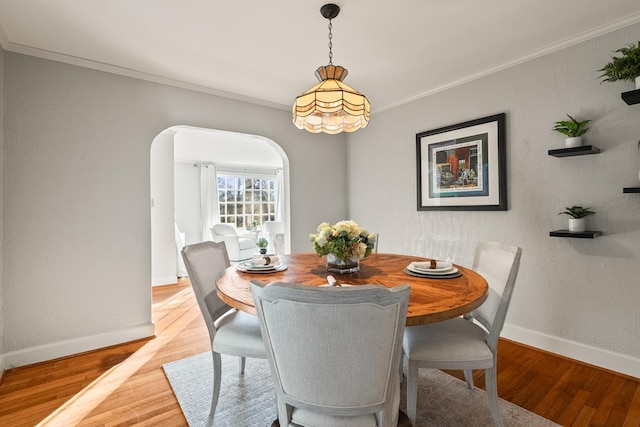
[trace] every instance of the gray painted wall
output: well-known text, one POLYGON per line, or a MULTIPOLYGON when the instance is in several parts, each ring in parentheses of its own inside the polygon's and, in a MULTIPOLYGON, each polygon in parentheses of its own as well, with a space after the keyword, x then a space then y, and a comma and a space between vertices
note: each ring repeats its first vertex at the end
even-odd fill
MULTIPOLYGON (((1 46, 0 49, 0 147, 4 147, 4 70, 4 59, 5 53, 1 46)), ((4 353, 4 323, 5 303, 6 299, 4 289, 4 283, 1 273, 0 276, 0 355, 4 353)), ((3 190, 4 186, 3 176, 4 158, 4 149, 0 149, 0 200, 4 200, 3 190)), ((0 244, 0 271, 3 271, 3 245, 0 244)), ((0 224, 3 224, 3 208, 0 211, 0 224)), ((0 242, 3 240, 3 227, 0 227, 0 242)))
POLYGON ((291 162, 291 230, 293 251, 309 251, 308 235, 322 220, 334 221, 346 217, 346 136, 311 135, 292 126, 289 112, 245 103, 12 53, 6 53, 4 67, 5 130, 3 247, 4 314, 4 367, 25 364, 151 335, 150 147, 155 135, 174 125, 185 125, 262 135, 278 143, 285 151, 291 162), (334 165, 329 172, 323 159, 331 159, 334 165))
POLYGON ((640 152, 637 147, 640 127, 640 106, 626 106, 619 93, 635 89, 632 82, 600 84, 597 70, 610 60, 613 50, 640 39, 640 24, 629 27, 374 116, 368 128, 349 136, 349 215, 369 229, 380 233, 380 251, 432 256, 451 253, 467 262, 475 241, 497 240, 521 246, 523 253, 519 276, 507 322, 506 335, 515 339, 617 369, 640 376, 640 316, 638 307, 640 293, 640 195, 622 193, 622 187, 639 186, 640 152), (502 112, 507 114, 508 192, 509 210, 505 212, 458 212, 416 211, 416 133, 502 112), (582 119, 592 118, 591 130, 586 136, 586 143, 600 147, 602 154, 558 159, 548 155, 548 149, 562 148, 564 136, 551 131, 554 122, 565 118, 565 112, 582 119), (589 229, 603 230, 604 236, 591 240, 551 238, 548 231, 567 227, 566 216, 557 216, 564 207, 574 205, 590 206, 598 213, 588 218, 589 229))

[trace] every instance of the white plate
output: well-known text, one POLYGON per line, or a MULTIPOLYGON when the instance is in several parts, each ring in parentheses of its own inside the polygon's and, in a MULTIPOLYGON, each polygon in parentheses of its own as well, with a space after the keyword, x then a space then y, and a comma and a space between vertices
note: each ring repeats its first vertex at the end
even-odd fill
POLYGON ((419 274, 432 276, 447 275, 451 275, 457 273, 459 270, 455 267, 450 267, 445 270, 427 270, 415 268, 411 263, 407 267, 408 270, 419 274))
POLYGON ((318 286, 323 287, 350 287, 355 285, 349 284, 342 284, 339 286, 332 286, 328 284, 323 284, 318 286))
POLYGON ((239 263, 238 266, 245 269, 275 269, 278 265, 282 264, 279 262, 273 264, 265 265, 264 264, 260 265, 255 265, 253 264, 254 260, 248 260, 239 263))
POLYGON ((268 273, 279 272, 288 268, 286 264, 279 263, 268 266, 258 266, 254 267, 245 263, 242 263, 235 266, 238 271, 249 273, 268 273))
POLYGON ((422 271, 429 272, 450 271, 454 267, 450 262, 438 261, 436 263, 436 268, 431 268, 419 266, 416 262, 410 262, 409 266, 412 271, 422 271))
POLYGON ((436 275, 415 272, 406 268, 402 270, 405 274, 416 277, 432 279, 432 280, 439 279, 450 279, 460 277, 463 275, 459 270, 454 273, 442 274, 434 274, 436 275))

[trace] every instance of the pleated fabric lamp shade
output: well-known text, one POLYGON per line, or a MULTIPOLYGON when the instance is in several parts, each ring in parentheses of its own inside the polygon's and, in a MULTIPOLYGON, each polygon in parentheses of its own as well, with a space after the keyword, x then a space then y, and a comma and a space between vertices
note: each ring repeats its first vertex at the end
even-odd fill
POLYGON ((348 71, 340 66, 329 65, 319 67, 316 71, 316 76, 320 82, 296 98, 292 111, 294 125, 300 129, 304 129, 312 133, 319 133, 336 134, 342 132, 352 132, 367 126, 370 118, 370 104, 365 96, 341 81, 347 76, 348 71))

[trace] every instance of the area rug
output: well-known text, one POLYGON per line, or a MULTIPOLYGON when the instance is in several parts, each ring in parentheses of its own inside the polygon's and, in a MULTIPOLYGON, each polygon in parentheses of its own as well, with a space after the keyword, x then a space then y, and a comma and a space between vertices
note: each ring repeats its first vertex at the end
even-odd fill
MULTIPOLYGON (((239 375, 239 358, 222 355, 222 385, 215 420, 216 427, 269 427, 276 418, 275 396, 267 360, 247 359, 244 377, 239 375)), ((418 418, 416 427, 441 427, 450 426, 481 427, 493 425, 485 392, 477 387, 469 391, 466 383, 438 370, 420 369, 418 404, 418 418)), ((212 361, 210 352, 197 355, 163 365, 164 370, 177 398, 190 427, 205 427, 210 405, 212 385, 212 361)), ((499 403, 502 417, 505 426, 541 427, 558 425, 526 410, 501 399, 499 403)), ((402 386, 401 410, 406 408, 405 386, 402 386)))

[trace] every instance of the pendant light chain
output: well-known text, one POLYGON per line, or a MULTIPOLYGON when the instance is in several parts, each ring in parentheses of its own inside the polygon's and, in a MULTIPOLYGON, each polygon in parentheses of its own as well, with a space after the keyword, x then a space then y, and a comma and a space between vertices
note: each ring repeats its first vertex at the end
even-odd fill
POLYGON ((332 26, 331 19, 329 19, 328 30, 329 28, 329 33, 328 37, 329 41, 328 45, 329 49, 329 65, 333 65, 332 62, 332 56, 333 58, 332 49, 332 26))

